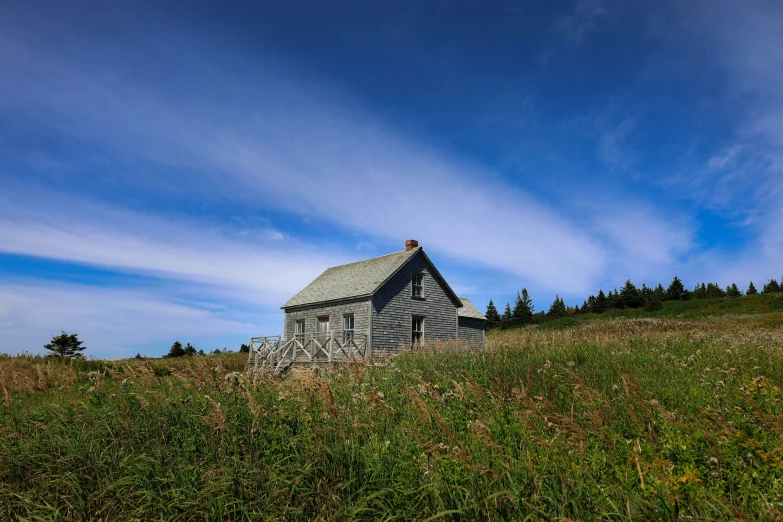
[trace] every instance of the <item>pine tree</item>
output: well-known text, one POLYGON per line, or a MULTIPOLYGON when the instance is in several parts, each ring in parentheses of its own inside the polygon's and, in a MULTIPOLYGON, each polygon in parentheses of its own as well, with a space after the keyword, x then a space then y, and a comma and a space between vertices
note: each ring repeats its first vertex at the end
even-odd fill
POLYGON ((187 343, 184 349, 185 355, 189 356, 193 356, 197 353, 195 348, 189 343, 187 343))
POLYGON ((490 300, 486 310, 485 316, 487 320, 487 328, 490 329, 499 327, 501 322, 501 318, 492 300, 490 300))
POLYGON ((501 317, 501 328, 508 328, 512 323, 512 313, 511 308, 509 303, 507 303, 504 312, 501 317))
POLYGON ((595 300, 594 313, 600 314, 606 311, 608 307, 608 300, 602 289, 600 289, 598 295, 595 300))
POLYGON ((706 289, 706 297, 710 299, 714 299, 721 298, 725 297, 725 293, 723 289, 716 283, 708 283, 706 289))
POLYGON ((623 287, 618 299, 620 308, 638 308, 643 305, 643 301, 638 289, 633 284, 629 278, 623 287))
POLYGON ((567 310, 565 305, 563 299, 556 295, 555 299, 546 315, 550 318, 554 318, 565 317, 567 314, 567 310))
POLYGON ((775 279, 771 279, 768 283, 764 285, 762 293, 766 294, 771 293, 781 292, 781 287, 775 279))
POLYGON ((651 292, 649 295, 645 296, 643 302, 644 310, 648 312, 653 312, 661 310, 663 306, 662 300, 660 296, 657 292, 651 292))
POLYGON ((198 354, 200 356, 204 356, 206 355, 203 349, 199 349, 198 354))
POLYGON ((653 291, 658 300, 663 301, 665 300, 666 292, 661 283, 660 285, 660 282, 657 286, 653 291))
POLYGON ((182 346, 182 345, 179 341, 175 341, 171 347, 169 353, 164 357, 180 357, 185 355, 185 351, 182 346))
POLYGON ((685 294, 685 290, 684 286, 682 282, 679 278, 675 276, 668 288, 666 292, 666 300, 683 300, 683 295, 685 294))
POLYGON ((747 296, 755 295, 759 294, 755 286, 751 280, 748 289, 746 293, 747 296))
POLYGON ((726 292, 727 297, 732 298, 737 298, 742 296, 741 292, 735 283, 732 283, 731 285, 727 287, 726 292))
POLYGON ((83 342, 78 339, 78 334, 68 334, 63 330, 60 335, 54 336, 49 344, 44 345, 44 347, 60 357, 69 358, 79 357, 82 355, 78 353, 86 349, 86 347, 82 346, 83 342))
POLYGON ((521 293, 518 293, 513 311, 511 320, 514 325, 522 325, 531 324, 534 308, 532 301, 526 289, 523 289, 521 293))
POLYGON ((621 308, 621 303, 617 289, 613 289, 615 290, 609 292, 607 296, 607 304, 609 308, 621 308))
POLYGON ((242 353, 249 353, 250 349, 249 345, 242 343, 244 344, 241 344, 239 352, 242 353))
POLYGON ((590 295, 587 300, 587 309, 583 311, 585 311, 589 313, 596 313, 596 300, 595 296, 591 295, 590 295))

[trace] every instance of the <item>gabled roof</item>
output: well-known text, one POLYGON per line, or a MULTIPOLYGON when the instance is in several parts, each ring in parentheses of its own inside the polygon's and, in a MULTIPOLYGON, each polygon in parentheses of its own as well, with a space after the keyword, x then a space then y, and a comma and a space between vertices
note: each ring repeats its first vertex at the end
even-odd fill
POLYGON ((317 278, 280 307, 285 309, 309 305, 322 304, 372 296, 379 288, 395 274, 411 259, 420 253, 433 270, 434 274, 440 279, 446 290, 452 297, 456 303, 460 301, 423 251, 420 246, 407 251, 402 251, 370 259, 329 268, 317 278))
POLYGON ((460 297, 460 302, 461 300, 463 306, 458 309, 458 316, 482 320, 487 321, 486 317, 466 298, 460 297))

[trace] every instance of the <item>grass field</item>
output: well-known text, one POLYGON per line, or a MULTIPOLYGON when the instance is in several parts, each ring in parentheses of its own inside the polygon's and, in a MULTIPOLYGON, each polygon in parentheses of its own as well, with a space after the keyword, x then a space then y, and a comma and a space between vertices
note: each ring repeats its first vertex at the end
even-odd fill
POLYGON ((245 356, 229 355, 141 361, 46 361, 32 357, 0 358, 0 518, 12 520, 435 520, 560 520, 781 519, 783 503, 783 301, 767 297, 747 304, 670 305, 649 317, 587 317, 529 328, 490 333, 485 353, 454 354, 435 346, 432 353, 410 353, 378 362, 370 367, 347 367, 321 376, 308 372, 293 372, 283 378, 243 375, 245 356))

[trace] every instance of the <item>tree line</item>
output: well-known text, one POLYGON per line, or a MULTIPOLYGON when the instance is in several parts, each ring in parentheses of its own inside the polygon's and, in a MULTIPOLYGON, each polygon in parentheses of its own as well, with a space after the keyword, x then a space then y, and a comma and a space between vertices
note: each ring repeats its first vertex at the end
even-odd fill
MULTIPOLYGON (((654 288, 648 287, 644 284, 638 289, 629 278, 620 290, 615 289, 605 293, 601 288, 597 295, 590 295, 582 304, 571 307, 566 306, 563 299, 557 295, 547 311, 536 312, 527 289, 518 292, 513 307, 507 302, 502 315, 491 299, 486 310, 487 328, 508 328, 540 323, 547 320, 579 314, 590 313, 600 314, 613 309, 635 309, 642 308, 651 312, 662 309, 664 301, 681 301, 696 299, 738 298, 744 295, 755 295, 759 293, 752 280, 744 294, 734 282, 723 290, 717 283, 701 283, 696 285, 693 290, 686 289, 679 277, 675 277, 666 289, 660 283, 654 288)), ((783 278, 779 284, 775 279, 771 279, 761 287, 764 294, 783 292, 783 278)))
MULTIPOLYGON (((169 358, 188 356, 202 356, 206 355, 203 349, 197 350, 189 342, 183 347, 179 341, 175 341, 168 352, 164 357, 169 358)), ((241 344, 239 351, 241 353, 249 353, 249 346, 245 344, 241 344)), ((211 353, 214 354, 228 353, 227 349, 221 350, 217 348, 211 353)), ((142 355, 137 355, 136 358, 142 358, 142 355)))

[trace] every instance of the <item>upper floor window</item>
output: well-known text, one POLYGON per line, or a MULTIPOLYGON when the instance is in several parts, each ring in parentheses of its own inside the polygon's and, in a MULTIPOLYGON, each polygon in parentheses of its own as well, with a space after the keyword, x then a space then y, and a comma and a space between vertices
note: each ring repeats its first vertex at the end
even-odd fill
POLYGON ((424 298, 423 289, 423 274, 419 273, 413 273, 412 276, 412 297, 419 298, 424 298))
POLYGON ((354 335, 355 323, 353 314, 343 315, 343 341, 347 342, 353 339, 354 335))

